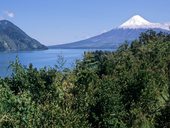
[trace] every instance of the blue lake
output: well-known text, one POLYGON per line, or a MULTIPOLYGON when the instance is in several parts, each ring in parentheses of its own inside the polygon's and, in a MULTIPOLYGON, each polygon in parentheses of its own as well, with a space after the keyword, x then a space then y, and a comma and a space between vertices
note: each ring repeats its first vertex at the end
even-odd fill
MULTIPOLYGON (((27 66, 31 63, 32 63, 34 67, 41 68, 45 66, 48 67, 53 67, 56 63, 57 65, 57 61, 60 55, 61 56, 62 56, 66 62, 65 65, 65 67, 71 68, 72 67, 75 65, 75 61, 79 59, 82 59, 83 55, 85 51, 94 51, 96 50, 78 49, 48 49, 50 50, 39 51, 35 51, 17 52, 1 52, 0 55, 0 75, 1 77, 8 76, 10 73, 9 67, 10 63, 16 59, 16 56, 18 56, 20 61, 23 65, 27 66)), ((109 48, 108 51, 111 51, 109 48)))

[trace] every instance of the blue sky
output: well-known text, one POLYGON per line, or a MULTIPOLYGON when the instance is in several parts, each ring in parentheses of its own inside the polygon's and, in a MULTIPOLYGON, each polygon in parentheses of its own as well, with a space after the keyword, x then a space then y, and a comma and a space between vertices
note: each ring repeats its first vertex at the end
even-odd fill
POLYGON ((158 22, 163 23, 170 22, 170 0, 0 0, 0 19, 6 19, 11 21, 25 31, 29 35, 44 44, 49 45, 65 43, 69 43, 75 41, 87 38, 101 33, 111 29, 118 26, 128 19, 134 15, 138 14, 142 16, 148 20, 152 22, 158 22))

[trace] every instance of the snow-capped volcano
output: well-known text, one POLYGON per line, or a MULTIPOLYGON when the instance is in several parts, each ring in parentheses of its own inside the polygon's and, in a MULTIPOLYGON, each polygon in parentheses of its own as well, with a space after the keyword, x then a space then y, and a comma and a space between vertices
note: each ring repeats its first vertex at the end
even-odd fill
POLYGON ((136 29, 143 28, 147 29, 152 28, 159 28, 163 29, 170 30, 169 24, 165 24, 155 23, 150 22, 142 17, 138 15, 136 15, 134 16, 128 20, 118 27, 118 28, 122 28, 127 29, 127 28, 132 29, 136 29))
POLYGON ((147 20, 138 15, 135 15, 124 23, 118 27, 110 30, 99 35, 97 35, 93 37, 79 41, 66 44, 52 46, 49 48, 59 48, 78 49, 102 49, 113 48, 117 48, 126 41, 126 42, 131 43, 131 41, 132 41, 139 38, 139 37, 142 32, 146 32, 149 29, 151 29, 157 32, 161 32, 170 33, 170 25, 169 23, 165 24, 155 23, 150 22, 147 20))
POLYGON ((123 28, 128 27, 141 26, 147 26, 153 24, 150 22, 138 15, 136 15, 134 16, 121 25, 119 26, 123 28))

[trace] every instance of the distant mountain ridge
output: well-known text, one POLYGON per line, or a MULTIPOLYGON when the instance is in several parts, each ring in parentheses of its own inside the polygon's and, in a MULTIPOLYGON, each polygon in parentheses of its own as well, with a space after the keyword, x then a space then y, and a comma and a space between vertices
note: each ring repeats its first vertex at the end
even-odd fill
POLYGON ((143 32, 148 31, 146 30, 151 29, 157 32, 163 31, 161 32, 170 33, 168 24, 151 23, 140 16, 139 15, 135 15, 124 23, 118 27, 109 31, 93 37, 83 40, 71 43, 58 45, 51 46, 48 48, 56 48, 75 49, 100 49, 115 48, 119 47, 121 44, 125 42, 125 41, 130 42, 133 40, 138 39, 139 35, 143 32))
POLYGON ((30 37, 23 31, 18 27, 9 21, 7 20, 0 20, 0 51, 20 51, 37 50, 42 50, 49 49, 46 46, 41 44, 41 43, 34 39, 30 37))

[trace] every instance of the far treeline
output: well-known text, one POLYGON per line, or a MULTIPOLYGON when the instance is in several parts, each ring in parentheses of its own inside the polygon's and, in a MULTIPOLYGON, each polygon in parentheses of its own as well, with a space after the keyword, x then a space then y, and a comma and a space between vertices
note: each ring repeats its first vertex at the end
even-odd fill
POLYGON ((83 60, 77 62, 76 66, 71 70, 62 68, 63 62, 64 62, 62 58, 57 62, 61 62, 53 68, 49 68, 45 67, 41 69, 36 69, 31 63, 28 67, 22 66, 18 59, 14 62, 11 65, 13 72, 11 76, 0 79, 0 127, 3 128, 170 128, 170 34, 162 33, 163 32, 157 33, 151 30, 141 34, 138 40, 134 40, 129 46, 127 42, 121 46, 114 52, 101 51, 89 52, 85 53, 83 60))

